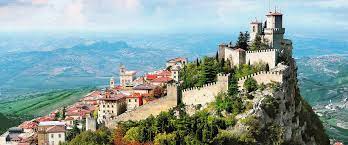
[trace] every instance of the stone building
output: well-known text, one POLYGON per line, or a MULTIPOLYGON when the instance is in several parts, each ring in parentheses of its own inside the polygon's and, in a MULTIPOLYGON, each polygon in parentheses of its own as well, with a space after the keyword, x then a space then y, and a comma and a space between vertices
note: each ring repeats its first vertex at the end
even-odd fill
POLYGON ((114 77, 111 77, 109 83, 109 88, 113 89, 115 86, 115 82, 114 77))
POLYGON ((133 93, 133 94, 126 97, 127 105, 127 111, 130 111, 142 105, 143 105, 143 96, 139 93, 133 93))
POLYGON ((270 49, 263 50, 249 51, 245 50, 232 46, 232 44, 219 44, 219 58, 226 61, 230 61, 232 66, 238 66, 244 64, 250 64, 252 65, 261 62, 268 64, 270 68, 276 67, 279 58, 279 54, 284 44, 290 44, 284 37, 285 30, 282 23, 283 18, 281 17, 284 15, 276 11, 270 12, 266 15, 267 18, 264 25, 260 22, 256 20, 250 23, 250 43, 252 43, 257 37, 261 37, 262 42, 268 45, 270 49))
POLYGON ((177 58, 171 59, 166 62, 166 66, 167 68, 171 67, 178 66, 181 68, 188 62, 187 58, 179 57, 177 58))
POLYGON ((133 86, 133 91, 134 93, 145 94, 153 94, 153 90, 157 87, 155 85, 149 84, 142 84, 138 85, 134 87, 133 86))
POLYGON ((106 90, 103 98, 99 99, 98 103, 99 107, 98 114, 98 122, 100 123, 106 120, 107 119, 112 119, 124 112, 126 111, 127 104, 126 101, 126 95, 123 94, 118 92, 114 92, 110 90, 106 90))
POLYGON ((38 128, 38 145, 58 145, 61 143, 65 142, 65 135, 66 127, 64 122, 54 121, 48 121, 46 122, 40 122, 38 128))
POLYGON ((136 71, 127 71, 124 65, 121 65, 120 68, 120 73, 119 71, 120 77, 120 85, 124 87, 128 86, 132 86, 134 84, 132 84, 133 82, 136 78, 136 71))

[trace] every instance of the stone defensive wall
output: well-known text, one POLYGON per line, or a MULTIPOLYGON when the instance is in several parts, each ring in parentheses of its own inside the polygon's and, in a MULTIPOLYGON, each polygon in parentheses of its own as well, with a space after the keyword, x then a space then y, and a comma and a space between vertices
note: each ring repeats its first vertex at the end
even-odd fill
POLYGON ((105 121, 105 126, 111 128, 117 126, 118 121, 119 122, 126 121, 138 121, 143 120, 150 116, 151 115, 156 116, 160 114, 160 112, 165 111, 167 111, 172 108, 176 106, 177 106, 177 100, 178 99, 166 96, 165 97, 149 102, 143 105, 138 107, 131 111, 121 114, 114 119, 110 119, 105 121))
POLYGON ((238 79, 238 85, 240 90, 243 89, 243 85, 246 79, 251 78, 251 77, 255 79, 256 80, 258 84, 267 84, 273 82, 277 82, 282 83, 283 81, 284 72, 282 71, 272 71, 274 72, 268 71, 261 71, 238 79))
POLYGON ((276 65, 277 60, 277 56, 278 50, 276 49, 268 49, 264 50, 248 51, 246 51, 246 57, 245 55, 246 63, 250 62, 251 65, 254 64, 261 62, 268 63, 270 68, 274 68, 276 65))
POLYGON ((215 100, 215 96, 219 93, 222 92, 226 92, 228 89, 228 80, 229 74, 219 74, 217 77, 217 82, 206 84, 201 87, 197 87, 186 89, 182 91, 182 102, 186 105, 196 105, 200 104, 203 106, 215 100))

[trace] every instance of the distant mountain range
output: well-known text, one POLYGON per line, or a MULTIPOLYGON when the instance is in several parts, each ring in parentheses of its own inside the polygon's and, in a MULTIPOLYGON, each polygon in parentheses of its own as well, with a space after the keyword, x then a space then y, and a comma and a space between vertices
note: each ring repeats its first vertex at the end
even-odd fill
POLYGON ((33 90, 37 89, 58 88, 66 88, 80 86, 89 86, 106 84, 105 80, 112 76, 117 76, 119 63, 133 64, 135 65, 130 65, 130 69, 143 70, 141 71, 151 70, 163 63, 162 58, 169 57, 168 53, 160 53, 155 51, 143 50, 145 48, 137 48, 129 46, 126 42, 121 41, 109 43, 109 42, 102 41, 87 45, 78 45, 71 48, 62 49, 58 49, 51 51, 41 51, 23 52, 8 54, 4 56, 0 57, 0 77, 2 92, 6 91, 6 89, 10 89, 32 88, 33 90))

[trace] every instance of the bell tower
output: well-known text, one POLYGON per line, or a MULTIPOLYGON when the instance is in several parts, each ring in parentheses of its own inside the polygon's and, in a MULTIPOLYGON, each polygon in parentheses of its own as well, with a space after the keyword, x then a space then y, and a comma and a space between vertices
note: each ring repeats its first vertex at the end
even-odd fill
POLYGON ((283 24, 282 22, 283 18, 283 14, 279 12, 278 13, 276 9, 274 12, 270 12, 265 16, 267 17, 266 21, 266 25, 264 31, 264 41, 272 48, 276 49, 280 49, 281 45, 281 41, 283 40, 285 31, 285 28, 283 28, 283 24))
POLYGON ((112 90, 115 86, 115 82, 114 77, 111 77, 109 82, 109 86, 112 90))
POLYGON ((262 31, 262 23, 257 21, 256 19, 255 21, 251 22, 250 25, 250 40, 248 41, 253 42, 258 35, 261 35, 262 31))

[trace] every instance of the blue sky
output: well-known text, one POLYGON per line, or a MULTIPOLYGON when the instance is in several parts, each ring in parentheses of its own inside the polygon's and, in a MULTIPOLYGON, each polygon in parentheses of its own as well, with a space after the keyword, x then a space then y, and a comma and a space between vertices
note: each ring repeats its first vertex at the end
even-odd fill
MULTIPOLYGON (((0 0, 0 31, 20 31, 24 30, 61 31, 67 30, 90 31, 104 31, 127 32, 173 32, 177 33, 196 32, 221 32, 248 29, 248 23, 256 17, 260 20, 264 20, 264 16, 270 6, 268 0, 0 0)), ((272 10, 276 4, 278 8, 284 15, 284 25, 288 30, 294 31, 324 33, 332 31, 337 32, 348 32, 348 0, 271 0, 272 10)))

